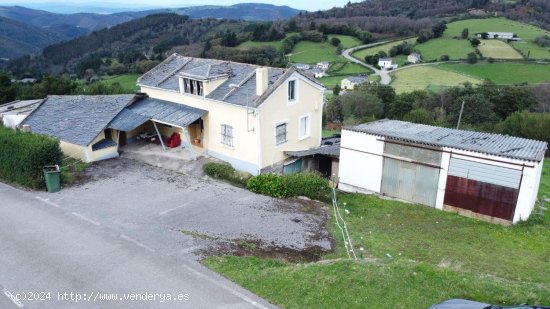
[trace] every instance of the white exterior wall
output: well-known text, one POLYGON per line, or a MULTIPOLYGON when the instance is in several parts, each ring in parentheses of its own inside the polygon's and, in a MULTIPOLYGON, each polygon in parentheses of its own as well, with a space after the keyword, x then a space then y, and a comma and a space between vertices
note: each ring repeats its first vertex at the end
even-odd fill
POLYGON ((376 192, 380 192, 383 166, 383 157, 384 145, 383 138, 359 132, 343 129, 342 134, 340 155, 339 180, 339 188, 344 191, 351 192, 371 193, 376 192))
POLYGON ((513 221, 513 223, 520 221, 527 220, 531 214, 533 210, 536 203, 542 170, 543 162, 536 162, 538 163, 533 163, 534 167, 525 167, 517 203, 513 221))

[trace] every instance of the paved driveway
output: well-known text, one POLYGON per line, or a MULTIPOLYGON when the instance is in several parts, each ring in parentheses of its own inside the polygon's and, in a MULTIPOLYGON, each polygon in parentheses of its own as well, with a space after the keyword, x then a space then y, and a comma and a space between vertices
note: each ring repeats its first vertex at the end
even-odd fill
POLYGON ((204 256, 206 251, 217 250, 240 250, 237 245, 251 243, 266 250, 329 250, 331 246, 330 237, 325 228, 326 218, 326 210, 318 203, 299 200, 280 200, 258 195, 196 173, 187 175, 151 166, 129 159, 115 159, 94 164, 87 172, 89 179, 85 184, 66 189, 54 194, 42 193, 37 196, 46 203, 53 203, 78 214, 92 222, 96 222, 120 232, 153 250, 179 257, 198 259, 204 256))

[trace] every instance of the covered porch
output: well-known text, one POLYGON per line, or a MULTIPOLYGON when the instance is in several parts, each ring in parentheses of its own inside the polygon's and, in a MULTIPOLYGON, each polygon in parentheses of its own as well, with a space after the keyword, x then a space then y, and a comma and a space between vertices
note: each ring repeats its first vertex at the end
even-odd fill
POLYGON ((195 159, 203 153, 203 134, 204 130, 203 119, 207 112, 203 110, 176 103, 155 99, 145 98, 126 107, 107 127, 117 131, 116 142, 120 152, 139 158, 153 157, 171 159, 195 159))

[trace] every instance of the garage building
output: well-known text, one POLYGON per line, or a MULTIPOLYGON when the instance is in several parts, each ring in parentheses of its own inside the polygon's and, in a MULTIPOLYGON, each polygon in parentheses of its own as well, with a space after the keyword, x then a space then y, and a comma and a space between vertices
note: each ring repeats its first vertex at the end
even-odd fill
POLYGON ((451 129, 393 120, 382 120, 350 127, 343 130, 340 151, 340 189, 347 192, 376 193, 440 209, 452 211, 493 222, 507 224, 525 220, 530 216, 536 202, 544 156, 547 149, 547 142, 495 134, 451 129))

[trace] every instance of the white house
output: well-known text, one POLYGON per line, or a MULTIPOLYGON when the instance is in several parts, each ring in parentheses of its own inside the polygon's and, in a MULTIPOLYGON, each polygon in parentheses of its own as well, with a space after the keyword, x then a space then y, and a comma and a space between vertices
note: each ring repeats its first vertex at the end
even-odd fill
POLYGON ((544 156, 547 146, 546 142, 532 140, 516 137, 444 128, 392 120, 382 120, 374 122, 350 127, 343 130, 340 151, 339 188, 347 192, 376 193, 440 209, 451 211, 497 223, 508 224, 528 219, 536 203, 544 156))
MULTIPOLYGON (((487 38, 490 39, 501 39, 505 40, 509 39, 513 39, 516 37, 514 33, 508 32, 486 32, 487 34, 487 38)), ((484 33, 476 33, 477 37, 482 38, 484 33)))
POLYGON ((360 75, 358 76, 350 76, 346 78, 344 78, 341 82, 341 89, 348 90, 352 90, 356 87, 367 82, 368 80, 368 76, 364 76, 360 75))
POLYGON ((392 58, 380 58, 378 62, 378 66, 383 69, 393 69, 397 68, 398 65, 397 64, 393 64, 393 62, 392 58))
POLYGON ((408 55, 407 60, 410 64, 411 63, 415 64, 420 62, 421 60, 421 55, 418 53, 410 53, 412 54, 408 55))
POLYGON ((296 63, 292 65, 294 66, 294 67, 301 70, 308 70, 310 69, 310 65, 308 64, 300 63, 296 63))
POLYGON ((317 68, 321 69, 322 70, 328 70, 328 69, 330 65, 331 64, 327 61, 324 61, 317 63, 317 68))

